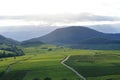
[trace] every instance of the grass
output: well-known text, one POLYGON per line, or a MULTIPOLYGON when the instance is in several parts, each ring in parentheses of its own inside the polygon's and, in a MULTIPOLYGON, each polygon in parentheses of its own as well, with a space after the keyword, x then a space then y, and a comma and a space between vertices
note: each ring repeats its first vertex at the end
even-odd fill
POLYGON ((5 80, 22 80, 26 74, 28 72, 26 71, 20 70, 22 71, 16 71, 12 72, 12 71, 8 73, 1 77, 3 78, 0 79, 5 80))
MULTIPOLYGON (((15 59, 11 57, 12 58, 3 58, 3 61, 0 61, 0 71, 5 71, 9 64, 16 62, 18 62, 12 66, 10 72, 5 74, 4 75, 0 80, 32 80, 36 78, 41 78, 39 79, 44 80, 44 78, 49 77, 53 79, 51 80, 64 80, 62 79, 71 80, 80 80, 80 78, 74 73, 65 67, 60 63, 65 57, 69 55, 74 56, 69 59, 74 58, 72 59, 74 60, 67 63, 75 67, 84 66, 89 66, 88 69, 86 67, 86 71, 91 68, 90 65, 93 66, 92 63, 89 63, 89 59, 90 60, 91 60, 90 62, 94 62, 94 61, 90 59, 93 57, 96 52, 98 53, 98 52, 102 53, 106 55, 112 54, 113 53, 119 56, 119 53, 120 51, 105 51, 89 50, 85 50, 71 49, 57 46, 51 45, 41 45, 43 46, 31 47, 24 47, 23 49, 26 54, 25 56, 18 57, 15 59), (86 63, 86 60, 83 58, 82 60, 83 62, 80 61, 79 58, 81 56, 91 56, 91 58, 85 58, 88 59, 86 63), (53 49, 51 50, 49 52, 49 49, 53 49), (76 59, 77 56, 77 61, 76 59), (79 54, 80 56, 78 56, 79 54), (75 55, 75 59, 74 57, 75 55), (32 58, 29 58, 30 57, 32 58)), ((113 57, 115 57, 116 59, 109 60, 101 59, 106 63, 102 64, 104 63, 96 64, 101 67, 101 66, 106 65, 106 66, 110 65, 109 62, 116 63, 116 60, 118 64, 119 62, 117 56, 112 55, 110 59, 113 57), (109 64, 106 64, 107 63, 109 64)), ((99 78, 106 78, 104 77, 108 76, 112 77, 109 75, 99 76, 95 77, 93 76, 87 77, 91 80, 97 80, 99 78)), ((98 58, 96 61, 100 62, 100 60, 98 58)), ((112 65, 116 65, 120 66, 117 64, 110 64, 112 65)), ((117 73, 115 74, 119 74, 118 71, 116 71, 117 73)), ((79 70, 82 70, 82 68, 79 68, 79 70)), ((118 75, 114 75, 117 76, 118 78, 118 75)), ((86 75, 86 74, 87 73, 83 74, 86 75)), ((108 57, 110 57, 109 55, 108 57)), ((113 74, 112 76, 114 76, 113 74)))
POLYGON ((35 56, 33 56, 33 58, 27 61, 22 62, 19 64, 14 65, 12 68, 13 71, 22 70, 28 70, 28 72, 26 76, 25 76, 23 80, 31 80, 35 78, 45 79, 43 78, 47 77, 50 77, 54 80, 61 80, 65 78, 69 79, 70 80, 75 80, 79 77, 77 76, 72 72, 70 71, 62 65, 61 66, 60 62, 64 57, 65 56, 54 54, 56 53, 47 53, 45 54, 39 54, 35 56), (72 75, 70 76, 67 75, 72 75))
MULTIPOLYGON (((109 76, 110 80, 118 80, 112 75, 120 75, 120 58, 119 53, 110 54, 109 52, 109 55, 106 51, 106 53, 102 54, 104 53, 100 54, 102 53, 97 53, 93 55, 79 55, 71 56, 67 62, 65 63, 68 64, 70 66, 71 66, 75 69, 81 74, 85 77, 89 79, 88 80, 108 80, 101 76, 109 76), (93 78, 91 79, 91 77, 95 77, 93 78), (110 76, 111 74, 112 76, 112 77, 110 76)), ((119 77, 120 79, 120 76, 116 76, 119 77)))
POLYGON ((120 79, 120 75, 108 75, 106 76, 94 77, 90 77, 89 80, 119 80, 120 79))

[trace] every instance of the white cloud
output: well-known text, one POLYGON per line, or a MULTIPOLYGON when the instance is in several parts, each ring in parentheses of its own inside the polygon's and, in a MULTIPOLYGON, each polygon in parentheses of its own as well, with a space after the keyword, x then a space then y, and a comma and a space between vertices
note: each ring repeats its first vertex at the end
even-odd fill
POLYGON ((36 26, 40 25, 41 26, 47 26, 48 24, 48 23, 44 21, 40 21, 28 20, 30 21, 26 20, 22 19, 24 20, 19 19, 21 20, 17 19, 19 20, 13 19, 2 19, 4 20, 0 20, 0 27, 1 27, 5 26, 3 27, 14 26, 18 27, 23 26, 28 26, 32 25, 36 26))
POLYGON ((117 20, 117 17, 120 17, 120 0, 1 0, 0 3, 0 26, 15 26, 32 25, 48 26, 67 25, 86 25, 103 24, 108 24, 119 23, 119 20, 117 20), (95 16, 94 15, 101 15, 104 17, 97 16, 93 17, 95 16), (91 14, 86 14, 87 13, 91 13, 91 14), (113 17, 110 17, 108 16, 112 16, 113 17), (95 14, 93 15, 90 15, 92 14, 95 14), (82 13, 82 17, 81 15, 82 13))
POLYGON ((44 27, 48 26, 46 27, 50 26, 48 27, 53 26, 83 26, 92 25, 96 25, 111 24, 116 24, 120 23, 120 21, 78 21, 74 22, 76 21, 71 22, 73 21, 60 22, 58 21, 54 22, 40 21, 31 21, 33 20, 29 21, 26 21, 22 20, 24 21, 20 20, 0 20, 0 27, 4 27, 2 26, 6 27, 4 26, 8 27, 9 26, 14 27, 12 26, 18 27, 25 26, 29 26, 33 25, 34 26, 44 27))
POLYGON ((120 10, 119 12, 120 4, 120 0, 1 0, 0 3, 0 15, 32 15, 47 14, 45 15, 50 14, 60 14, 69 13, 76 14, 85 12, 97 14, 103 15, 108 16, 106 15, 116 16, 120 16, 120 10))
POLYGON ((31 25, 43 27, 48 26, 64 26, 79 25, 90 25, 105 24, 115 24, 120 23, 120 18, 116 17, 104 16, 100 16, 87 13, 83 13, 85 14, 70 14, 54 15, 49 15, 45 16, 44 14, 44 16, 40 15, 28 16, 1 16, 0 19, 0 27, 5 26, 14 26, 18 27, 23 26, 29 26, 31 25))

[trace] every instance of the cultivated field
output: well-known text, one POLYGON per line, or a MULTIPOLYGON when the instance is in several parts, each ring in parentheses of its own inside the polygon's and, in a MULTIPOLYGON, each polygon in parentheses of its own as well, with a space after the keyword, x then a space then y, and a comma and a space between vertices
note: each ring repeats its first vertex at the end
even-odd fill
POLYGON ((79 55, 71 56, 66 62, 66 64, 72 67, 81 74, 89 80, 119 80, 120 78, 120 56, 119 52, 115 51, 100 51, 102 52, 97 52, 93 55, 79 55))
POLYGON ((15 60, 13 57, 9 58, 4 58, 0 60, 0 72, 1 72, 0 76, 0 80, 33 80, 38 79, 43 80, 47 77, 51 78, 51 80, 82 80, 77 75, 67 68, 60 63, 65 57, 69 55, 71 56, 66 63, 74 68, 84 76, 88 78, 88 80, 118 80, 120 77, 120 67, 119 69, 120 63, 120 54, 119 56, 120 51, 106 51, 88 50, 78 50, 61 47, 57 46, 49 45, 42 45, 44 46, 30 47, 25 47, 23 48, 26 55, 25 56, 17 57, 15 60), (99 74, 98 71, 101 71, 99 74), (11 67, 10 65, 11 63, 11 67), (8 67, 9 65, 9 69, 8 67))

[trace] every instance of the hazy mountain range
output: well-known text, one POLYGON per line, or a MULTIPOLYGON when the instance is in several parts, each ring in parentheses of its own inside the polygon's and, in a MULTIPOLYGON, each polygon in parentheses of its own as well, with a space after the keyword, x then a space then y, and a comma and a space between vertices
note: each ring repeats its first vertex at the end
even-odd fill
MULTIPOLYGON (((116 41, 115 42, 120 40, 120 36, 119 32, 118 34, 103 33, 89 28, 80 26, 70 26, 72 27, 61 28, 57 29, 50 33, 44 36, 36 38, 34 38, 30 40, 27 41, 41 41, 45 43, 56 44, 77 44, 82 43, 89 40, 92 41, 91 44, 92 44, 93 41, 91 40, 97 39, 98 41, 98 39, 102 41, 102 42, 100 42, 100 43, 104 42, 103 40, 107 40, 107 42, 112 42, 116 41)), ((99 45, 99 41, 98 43, 99 45)))
POLYGON ((119 49, 120 43, 120 33, 104 33, 87 27, 81 26, 69 26, 67 27, 61 28, 57 28, 57 29, 43 36, 41 36, 34 38, 21 42, 16 41, 12 39, 7 38, 1 35, 0 38, 0 43, 2 44, 6 43, 4 44, 21 44, 25 46, 27 46, 25 45, 30 46, 44 44, 50 44, 61 45, 65 45, 63 46, 69 45, 69 47, 77 48, 98 49, 119 49))
POLYGON ((5 36, 0 35, 0 45, 5 44, 18 44, 21 43, 17 41, 9 38, 3 37, 5 36))
POLYGON ((42 36, 47 34, 58 28, 60 28, 68 26, 76 26, 80 25, 82 26, 86 26, 90 28, 94 29, 101 32, 108 33, 120 33, 120 26, 119 28, 120 22, 120 18, 118 17, 110 16, 106 16, 96 15, 89 13, 83 13, 79 14, 69 14, 53 15, 44 16, 46 15, 39 16, 41 15, 37 15, 29 16, 31 15, 25 16, 0 16, 0 21, 3 21, 0 24, 0 34, 1 34, 7 37, 20 41, 28 40, 29 39, 42 36))
POLYGON ((14 27, 10 26, 12 27, 2 27, 0 31, 0 35, 1 34, 6 37, 8 37, 14 39, 18 41, 22 41, 27 40, 33 38, 42 36, 56 29, 56 27, 48 27, 50 28, 46 27, 42 27, 38 26, 40 27, 36 26, 24 26, 14 27))
MULTIPOLYGON (((47 27, 33 26, 20 26, 18 27, 4 27, 0 28, 1 30, 0 29, 0 34, 4 35, 3 36, 11 38, 16 40, 21 41, 27 40, 33 38, 40 37, 49 33, 53 31, 58 28, 62 28, 60 27, 59 27, 55 26, 57 27, 53 26, 48 27, 46 26, 47 27)), ((106 33, 120 33, 120 29, 119 26, 120 24, 112 24, 114 25, 110 24, 112 25, 100 25, 86 26, 92 29, 94 29, 101 32, 106 33)), ((62 27, 64 27, 63 25, 62 27)))
POLYGON ((35 38, 28 40, 22 42, 22 45, 36 45, 45 43, 50 44, 60 45, 64 46, 68 46, 72 48, 76 48, 89 49, 120 49, 120 33, 106 33, 100 32, 90 28, 81 26, 68 26, 70 27, 60 28, 59 28, 55 30, 50 33, 48 33, 48 34, 41 37, 35 38))

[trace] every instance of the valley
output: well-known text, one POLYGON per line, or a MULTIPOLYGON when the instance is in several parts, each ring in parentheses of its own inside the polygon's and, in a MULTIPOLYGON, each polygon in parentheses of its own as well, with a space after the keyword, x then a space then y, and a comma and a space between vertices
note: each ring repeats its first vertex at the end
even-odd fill
POLYGON ((71 27, 61 28, 41 37, 35 38, 28 40, 20 42, 12 39, 7 38, 1 35, 0 38, 0 80, 119 80, 120 78, 120 34, 108 34, 100 32, 97 31, 86 27, 77 26, 73 26, 71 27))
POLYGON ((50 45, 40 45, 42 46, 30 47, 24 47, 23 49, 26 54, 26 55, 18 57, 17 57, 15 61, 13 57, 9 58, 3 58, 3 61, 0 61, 0 70, 1 73, 4 72, 11 63, 17 62, 16 64, 12 65, 10 72, 6 73, 5 72, 2 76, 1 74, 0 80, 37 80, 45 80, 45 78, 50 78, 50 80, 83 80, 79 77, 73 72, 60 63, 62 62, 61 61, 65 59, 66 56, 70 56, 70 58, 64 63, 69 65, 78 71, 78 72, 82 70, 82 75, 84 75, 89 80, 109 80, 109 79, 113 80, 117 80, 120 78, 119 67, 117 68, 120 64, 119 50, 105 50, 107 51, 101 50, 84 50, 67 48, 58 46, 50 45), (92 70, 95 69, 96 73, 92 72, 89 70, 92 70), (95 63, 93 57, 93 56, 95 56, 95 63), (112 74, 110 70, 110 68, 113 72, 112 74), (86 66, 87 67, 82 67, 82 66, 86 66), (111 66, 113 65, 113 69, 111 66), (114 65, 116 65, 116 67, 114 67, 114 65), (100 70, 100 74, 99 74, 99 70, 100 70), (114 64, 110 64, 113 63, 115 63, 114 64), (96 66, 99 65, 99 67, 96 66), (98 74, 96 74, 97 72, 98 72, 98 74), (100 56, 99 54, 100 52, 100 56), (106 70, 105 68, 106 66, 106 70), (90 77, 89 75, 90 73, 90 77), (49 50, 50 49, 52 50, 49 50), (87 68, 88 67, 90 68, 87 68))
POLYGON ((0 80, 120 80, 120 0, 0 0, 0 80))

